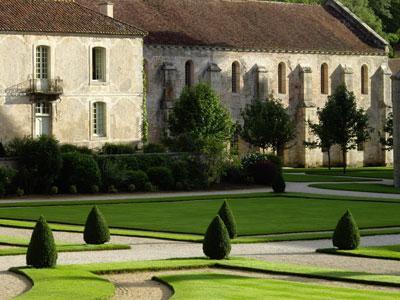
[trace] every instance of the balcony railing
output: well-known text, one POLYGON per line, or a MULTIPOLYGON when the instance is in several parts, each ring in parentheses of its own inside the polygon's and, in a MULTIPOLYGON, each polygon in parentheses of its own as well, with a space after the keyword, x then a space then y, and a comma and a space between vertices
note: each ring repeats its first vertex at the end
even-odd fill
POLYGON ((29 86, 26 92, 27 94, 34 95, 52 95, 57 96, 62 94, 63 92, 63 81, 59 78, 55 79, 30 79, 29 82, 29 86))

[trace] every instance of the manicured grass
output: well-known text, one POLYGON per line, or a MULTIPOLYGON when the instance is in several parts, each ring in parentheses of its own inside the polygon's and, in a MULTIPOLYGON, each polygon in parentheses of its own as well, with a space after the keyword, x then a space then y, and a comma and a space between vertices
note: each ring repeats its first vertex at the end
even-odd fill
POLYGON ((292 172, 290 173, 296 172, 293 170, 302 171, 307 174, 314 175, 319 175, 342 176, 350 176, 357 177, 374 178, 389 179, 393 179, 393 168, 387 167, 364 167, 362 168, 349 168, 346 170, 346 174, 343 174, 342 168, 333 168, 330 170, 327 168, 323 168, 295 169, 285 170, 285 172, 292 172))
MULTIPOLYGON (((271 193, 261 196, 257 195, 253 198, 248 196, 243 198, 235 197, 228 201, 237 221, 239 235, 257 235, 283 233, 333 230, 339 218, 346 209, 350 209, 355 217, 360 228, 367 228, 400 226, 400 201, 379 199, 366 201, 361 198, 348 198, 293 195, 288 194, 276 195, 271 193)), ((116 228, 134 229, 202 235, 222 204, 222 199, 214 199, 210 196, 210 200, 190 200, 170 202, 129 203, 104 204, 99 201, 97 204, 105 216, 110 226, 116 228)), ((82 225, 85 221, 86 217, 92 206, 84 204, 80 205, 38 206, 16 208, 12 207, 0 207, 0 218, 35 220, 43 214, 49 222, 82 225)))
POLYGON ((322 249, 318 249, 317 252, 331 254, 351 256, 367 257, 372 258, 376 258, 396 260, 400 260, 400 245, 391 245, 389 246, 383 246, 363 247, 353 250, 338 250, 334 248, 322 249))
POLYGON ((400 194, 400 189, 393 187, 395 186, 383 185, 385 184, 361 183, 339 184, 333 184, 322 183, 318 184, 312 184, 309 186, 324 189, 340 190, 351 191, 369 192, 374 193, 383 193, 400 194))
MULTIPOLYGON (((106 299, 113 295, 114 289, 112 284, 104 280, 95 274, 101 274, 127 272, 149 271, 154 270, 182 269, 208 267, 213 267, 264 272, 299 276, 332 280, 388 286, 400 287, 400 276, 384 275, 312 267, 268 262, 242 258, 232 258, 228 260, 215 261, 203 258, 193 259, 179 259, 148 261, 139 261, 125 262, 59 266, 53 269, 37 269, 25 268, 15 269, 14 271, 24 274, 31 279, 34 284, 31 290, 16 298, 19 299, 106 299)), ((193 283, 190 287, 191 290, 198 287, 193 283)), ((229 288, 235 288, 231 284, 229 288)), ((285 281, 286 285, 291 283, 285 281)), ((242 296, 236 299, 243 299, 242 296)), ((200 299, 209 299, 207 298, 197 298, 200 299)), ((197 273, 194 269, 193 273, 197 273)))
POLYGON ((300 299, 308 300, 311 296, 314 299, 390 299, 400 298, 400 293, 396 292, 376 291, 355 289, 339 287, 332 287, 314 284, 293 282, 284 280, 268 279, 262 279, 215 273, 209 274, 195 274, 183 274, 162 276, 158 277, 162 281, 173 287, 174 293, 172 299, 176 300, 191 299, 207 299, 211 300, 230 299, 300 299))
POLYGON ((360 179, 343 176, 320 175, 299 174, 285 173, 284 173, 284 177, 285 181, 290 182, 343 182, 364 181, 374 181, 374 179, 367 179, 369 178, 360 179))

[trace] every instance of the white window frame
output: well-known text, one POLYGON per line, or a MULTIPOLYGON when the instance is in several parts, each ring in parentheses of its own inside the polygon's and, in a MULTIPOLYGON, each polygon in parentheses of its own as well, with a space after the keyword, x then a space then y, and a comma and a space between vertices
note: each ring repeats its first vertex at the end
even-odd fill
POLYGON ((47 81, 50 77, 51 63, 51 50, 49 46, 47 45, 39 45, 35 47, 35 79, 47 79, 47 81))
POLYGON ((109 68, 110 52, 108 48, 102 44, 94 44, 89 47, 89 84, 92 85, 105 85, 108 83, 109 79, 109 68), (103 50, 102 60, 100 63, 102 69, 101 71, 102 75, 101 78, 96 79, 93 75, 94 75, 94 59, 96 59, 93 54, 96 48, 101 49, 102 52, 103 50))
POLYGON ((105 102, 100 101, 96 101, 91 103, 91 108, 92 136, 94 137, 98 137, 102 138, 107 136, 107 106, 105 102), (100 106, 103 109, 99 110, 100 106))
POLYGON ((36 127, 37 118, 43 117, 48 118, 49 123, 48 130, 48 135, 51 135, 52 131, 52 104, 49 102, 42 100, 41 101, 35 102, 33 105, 33 121, 34 135, 35 137, 39 137, 36 127))

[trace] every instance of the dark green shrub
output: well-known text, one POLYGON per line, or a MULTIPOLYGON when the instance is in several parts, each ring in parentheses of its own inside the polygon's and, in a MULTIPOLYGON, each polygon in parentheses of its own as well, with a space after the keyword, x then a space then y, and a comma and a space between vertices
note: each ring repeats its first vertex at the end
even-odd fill
POLYGON ((89 147, 82 146, 78 146, 71 144, 62 144, 60 147, 60 149, 61 153, 76 152, 84 154, 92 155, 94 154, 93 150, 88 148, 89 147))
POLYGON ((84 233, 84 241, 88 244, 104 244, 110 240, 110 234, 107 223, 104 217, 98 208, 95 205, 90 212, 88 216, 85 224, 84 233))
POLYGON ((242 158, 241 163, 245 172, 247 176, 253 177, 255 183, 265 185, 271 185, 278 174, 282 172, 280 159, 276 155, 266 154, 252 153, 254 154, 249 154, 242 158))
POLYGON ((236 184, 247 184, 246 179, 247 175, 242 166, 240 162, 232 161, 234 162, 226 162, 223 167, 222 172, 222 181, 227 183, 236 184))
POLYGON ((26 258, 27 265, 32 266, 36 268, 47 268, 56 266, 57 256, 57 252, 55 243, 53 235, 51 230, 43 216, 41 216, 37 222, 33 231, 30 242, 28 248, 26 258))
POLYGON ((100 152, 103 154, 131 154, 136 152, 136 147, 135 147, 131 144, 113 144, 107 143, 103 145, 100 152))
POLYGON ((131 192, 135 192, 136 190, 136 186, 134 184, 130 184, 128 187, 128 191, 131 192))
POLYGON ((10 168, 6 168, 0 167, 0 197, 1 197, 8 193, 11 188, 11 184, 16 174, 16 171, 10 168))
POLYGON ((19 198, 20 197, 24 196, 25 192, 24 189, 20 188, 17 188, 16 190, 16 194, 19 198))
POLYGON ((71 194, 77 194, 78 192, 76 185, 70 185, 68 189, 68 192, 71 194))
POLYGON ((281 173, 282 171, 282 166, 283 168, 282 160, 277 156, 273 154, 253 153, 252 153, 245 155, 241 160, 241 164, 244 169, 246 169, 250 166, 254 164, 258 161, 264 161, 266 160, 271 161, 276 164, 276 165, 281 173))
POLYGON ((148 192, 152 192, 156 191, 156 189, 153 184, 149 183, 151 182, 146 182, 144 186, 144 191, 148 192))
POLYGON ((16 178, 15 186, 18 186, 25 190, 26 193, 47 193, 58 177, 62 164, 61 154, 58 143, 54 138, 46 136, 41 136, 40 138, 36 139, 29 138, 15 139, 8 144, 10 155, 18 157, 17 167, 18 171, 16 178))
POLYGON ((58 194, 58 187, 56 186, 52 186, 50 189, 49 193, 52 195, 54 195, 58 194))
POLYGON ((358 227, 350 211, 348 209, 343 216, 342 216, 337 225, 333 235, 333 245, 341 250, 350 250, 357 249, 359 245, 360 241, 360 235, 358 227))
POLYGON ((224 223, 231 239, 233 239, 237 237, 237 228, 236 221, 227 201, 225 200, 220 209, 218 213, 218 214, 224 223))
POLYGON ((174 188, 175 182, 172 172, 169 168, 165 167, 151 167, 147 172, 149 178, 152 184, 163 190, 169 190, 174 188))
POLYGON ((91 188, 91 192, 94 193, 98 193, 99 191, 99 186, 97 185, 92 185, 91 188))
POLYGON ((144 188, 145 183, 149 181, 149 179, 146 173, 140 170, 136 170, 138 171, 127 171, 125 175, 125 182, 123 182, 123 184, 130 192, 129 187, 129 186, 133 184, 135 186, 135 190, 143 190, 144 188))
POLYGON ((0 142, 0 157, 6 157, 6 151, 2 142, 0 142))
POLYGON ((275 179, 274 180, 272 184, 272 188, 275 193, 284 193, 285 191, 286 185, 283 177, 282 174, 279 173, 275 179))
POLYGON ((173 176, 176 182, 180 182, 185 185, 186 184, 191 180, 189 170, 188 162, 185 160, 175 160, 171 162, 170 167, 171 170, 173 174, 173 176))
POLYGON ((146 145, 144 145, 143 150, 144 153, 162 153, 166 152, 166 148, 165 146, 161 144, 156 144, 150 143, 146 145))
POLYGON ((212 259, 222 259, 227 258, 231 250, 231 246, 228 231, 224 223, 220 217, 216 216, 211 223, 208 228, 205 234, 203 242, 203 251, 206 256, 212 259))
POLYGON ((113 185, 111 185, 109 186, 107 191, 109 192, 107 193, 118 193, 118 189, 113 185))
POLYGON ((101 182, 101 177, 100 170, 97 163, 91 155, 84 154, 77 152, 71 152, 62 154, 63 164, 60 174, 59 179, 59 184, 65 191, 71 185, 76 185, 79 191, 85 193, 91 192, 91 187, 94 185, 100 186, 101 182))

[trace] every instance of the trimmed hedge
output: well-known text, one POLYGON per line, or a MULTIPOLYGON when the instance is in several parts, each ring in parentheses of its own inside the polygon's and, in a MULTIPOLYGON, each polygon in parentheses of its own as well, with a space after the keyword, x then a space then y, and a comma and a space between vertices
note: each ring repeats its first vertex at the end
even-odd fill
POLYGON ((88 216, 85 224, 84 233, 84 241, 88 244, 103 244, 110 241, 110 234, 109 230, 108 225, 103 215, 100 211, 97 206, 94 206, 90 212, 88 216))
POLYGON ((10 168, 5 167, 7 168, 0 167, 0 197, 4 196, 8 193, 9 193, 11 188, 11 184, 16 174, 16 171, 10 168))
POLYGON ((165 146, 161 144, 157 144, 149 143, 143 147, 143 152, 146 153, 162 153, 166 152, 166 148, 165 146))
POLYGON ((360 235, 358 226, 351 213, 348 209, 338 222, 333 235, 333 245, 341 250, 353 250, 358 248, 360 241, 360 235))
POLYGON ((212 221, 209 226, 205 234, 203 242, 203 251, 205 255, 211 259, 218 259, 218 260, 227 258, 231 250, 231 246, 228 231, 225 225, 220 216, 216 216, 212 221))
POLYGON ((133 146, 135 145, 129 144, 117 144, 105 143, 102 147, 100 151, 103 154, 131 154, 136 152, 136 147, 133 146))
POLYGON ((61 153, 76 152, 92 155, 94 154, 94 151, 85 146, 78 146, 71 144, 62 144, 60 147, 60 149, 61 153))
POLYGON ((95 185, 99 186, 101 183, 101 174, 97 163, 91 155, 84 154, 77 152, 71 152, 62 154, 63 164, 58 181, 63 190, 67 191, 71 185, 76 185, 78 192, 88 193, 92 192, 91 187, 95 185))
POLYGON ((220 209, 218 213, 225 225, 228 231, 229 235, 230 238, 233 239, 237 237, 237 228, 236 221, 227 201, 225 200, 220 209))
POLYGON ((174 188, 175 184, 175 180, 173 176, 172 172, 169 168, 165 167, 153 167, 148 169, 147 173, 151 183, 160 189, 165 190, 170 190, 174 188))
POLYGON ((276 178, 274 180, 272 184, 272 188, 275 193, 284 193, 285 191, 286 185, 283 177, 282 174, 278 174, 276 178))
POLYGON ((42 215, 37 222, 33 231, 30 242, 28 248, 26 258, 27 265, 32 266, 36 268, 48 268, 56 266, 57 256, 57 251, 56 246, 52 232, 45 219, 42 215))

